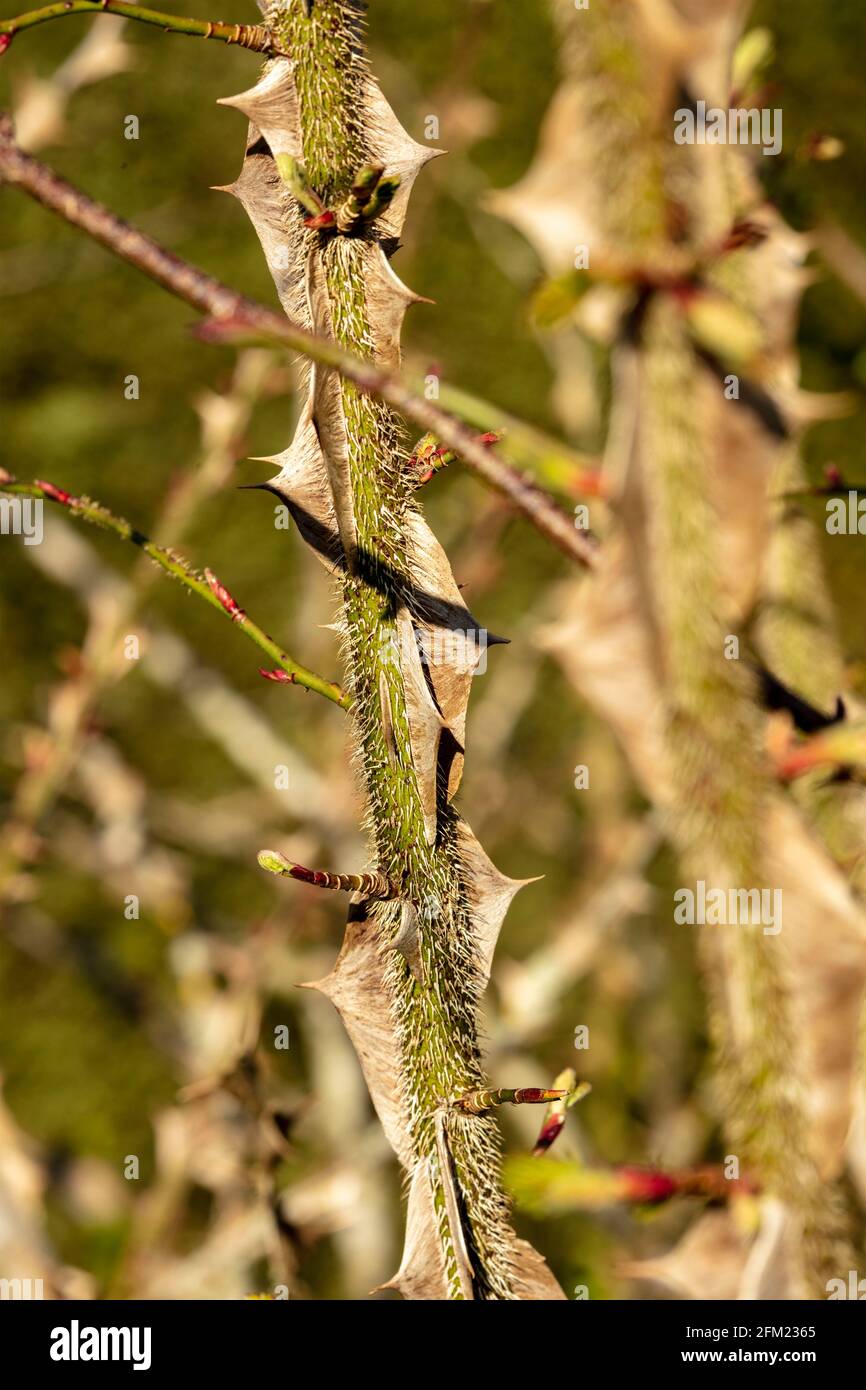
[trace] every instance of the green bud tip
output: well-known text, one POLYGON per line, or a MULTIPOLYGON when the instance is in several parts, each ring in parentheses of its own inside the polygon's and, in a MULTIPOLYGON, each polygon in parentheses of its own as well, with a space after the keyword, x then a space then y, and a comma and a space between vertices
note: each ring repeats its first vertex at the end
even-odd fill
POLYGON ((292 866, 286 858, 280 852, 264 849, 257 854, 257 861, 259 866, 269 872, 277 874, 289 874, 292 866))
POLYGON ((377 185, 383 174, 383 167, 379 165, 365 165, 357 172, 353 181, 351 192, 356 196, 370 192, 377 185))

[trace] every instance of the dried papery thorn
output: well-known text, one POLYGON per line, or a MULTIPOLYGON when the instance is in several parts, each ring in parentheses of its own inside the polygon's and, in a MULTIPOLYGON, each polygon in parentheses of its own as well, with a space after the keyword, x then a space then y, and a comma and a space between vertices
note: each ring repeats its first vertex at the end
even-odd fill
POLYGON ((360 874, 336 874, 320 870, 314 870, 292 862, 279 852, 271 850, 262 850, 257 857, 260 867, 272 873, 293 878, 299 881, 327 889, 357 892, 366 898, 395 899, 401 894, 398 886, 385 875, 373 871, 360 874))

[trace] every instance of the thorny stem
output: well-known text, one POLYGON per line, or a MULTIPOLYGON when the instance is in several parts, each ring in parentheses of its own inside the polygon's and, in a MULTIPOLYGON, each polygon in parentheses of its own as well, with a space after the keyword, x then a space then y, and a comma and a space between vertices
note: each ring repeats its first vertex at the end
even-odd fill
POLYGON ((277 44, 273 35, 264 26, 205 21, 152 10, 120 0, 61 0, 61 1, 0 22, 0 53, 6 48, 17 33, 56 18, 83 13, 110 13, 160 28, 166 32, 214 40, 271 55, 288 56, 277 44))
POLYGON ((203 575, 193 570, 181 555, 157 545, 123 518, 116 515, 103 506, 86 498, 72 496, 46 482, 21 482, 0 470, 0 492, 54 501, 64 506, 69 513, 115 534, 137 546, 170 576, 177 579, 190 591, 218 610, 226 613, 239 628, 287 674, 291 682, 321 695, 346 710, 350 704, 350 697, 339 686, 296 662, 245 613, 208 569, 203 575))
MULTIPOLYGON (((262 341, 282 344, 325 366, 333 367, 364 392, 378 397, 456 451, 461 461, 520 511, 569 558, 588 567, 595 562, 596 543, 588 532, 579 530, 553 500, 532 481, 477 442, 472 431, 437 404, 416 394, 407 378, 358 357, 331 340, 320 338, 278 313, 243 296, 167 250, 59 177, 50 169, 15 146, 11 119, 0 115, 0 179, 13 184, 208 317, 201 331, 209 341, 262 341)), ((459 410, 473 399, 442 383, 439 399, 459 410)), ((566 447, 546 441, 561 457, 568 454, 566 447)))

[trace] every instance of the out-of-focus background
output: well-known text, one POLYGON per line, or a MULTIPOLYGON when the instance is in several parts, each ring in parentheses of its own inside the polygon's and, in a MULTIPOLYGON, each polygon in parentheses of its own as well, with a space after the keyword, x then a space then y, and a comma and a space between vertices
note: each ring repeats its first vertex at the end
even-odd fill
MULTIPOLYGON (((43 545, 0 536, 0 807, 3 869, 0 981, 0 1275, 43 1277, 51 1293, 98 1297, 236 1297, 281 1286, 300 1299, 362 1298, 397 1268, 402 1228, 398 1175, 341 1024, 327 999, 297 986, 326 974, 342 940, 342 899, 264 876, 255 853, 267 845, 315 867, 361 868, 365 854, 341 711, 310 694, 261 680, 259 653, 225 622, 151 569, 132 548, 47 508, 43 545)), ((689 933, 671 923, 672 858, 608 731, 583 709, 547 646, 567 565, 501 503, 454 467, 429 485, 423 501, 475 614, 512 644, 495 650, 473 690, 461 808, 496 864, 513 877, 545 876, 515 900, 500 938, 485 1014, 492 1084, 544 1085, 569 1064, 594 1090, 569 1116, 559 1147, 594 1171, 649 1164, 671 1171, 724 1156, 708 1100, 704 1002, 689 933), (577 765, 592 765, 591 789, 574 789, 577 765), (575 1029, 584 1026, 591 1046, 575 1050, 575 1029)), ((273 498, 236 487, 268 476, 250 457, 278 452, 289 440, 296 405, 293 364, 263 352, 209 347, 192 336, 193 313, 13 190, 0 189, 0 465, 97 499, 214 572, 261 625, 303 663, 339 678, 331 584, 293 533, 273 526, 273 498)), ((448 150, 418 180, 396 266, 403 280, 436 304, 412 310, 404 337, 407 357, 593 453, 605 438, 606 354, 572 330, 545 335, 529 312, 542 272, 536 253, 487 201, 526 172, 557 77, 557 47, 542 0, 371 0, 372 66, 407 130, 448 150)), ((0 99, 15 112, 20 143, 175 251, 256 298, 276 302, 263 258, 240 204, 209 187, 232 181, 241 165, 245 122, 215 101, 254 84, 259 57, 119 21, 76 17, 20 34, 0 62, 0 99)), ((763 0, 750 19, 773 34, 769 105, 784 109, 784 154, 760 162, 767 192, 794 226, 814 232, 828 251, 804 300, 799 344, 806 387, 849 394, 848 413, 811 429, 805 452, 813 481, 832 463, 852 484, 863 483, 866 368, 866 119, 861 92, 866 13, 860 1, 763 0)), ((517 1218, 568 1291, 585 1284, 593 1298, 665 1296, 676 1282, 640 1277, 694 1219, 697 1197, 649 1210, 596 1202, 590 1185, 556 1204, 518 1200, 517 1218)), ((866 642, 860 605, 865 539, 856 535, 824 547, 854 686, 866 688, 866 642)), ((531 1149, 539 1111, 504 1116, 508 1152, 531 1149)), ((184 13, 255 22, 252 5, 216 17, 207 0, 183 0, 184 13)))

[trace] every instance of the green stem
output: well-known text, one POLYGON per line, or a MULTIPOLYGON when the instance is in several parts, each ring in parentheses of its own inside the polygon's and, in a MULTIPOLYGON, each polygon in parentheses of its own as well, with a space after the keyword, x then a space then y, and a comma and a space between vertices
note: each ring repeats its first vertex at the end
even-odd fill
POLYGON ((0 479, 0 492, 57 502, 74 516, 107 530, 138 547, 170 576, 178 580, 189 590, 214 608, 227 614, 238 627, 289 677, 289 681, 321 695, 344 709, 349 709, 350 697, 339 686, 296 662, 243 611, 208 570, 203 575, 192 569, 186 560, 177 553, 157 545, 123 518, 87 498, 71 496, 47 483, 22 482, 4 474, 0 479))
MULTIPOLYGON (((501 448, 517 467, 529 469, 548 486, 572 496, 605 496, 606 487, 600 471, 598 459, 579 453, 535 428, 524 423, 497 406, 458 387, 443 383, 439 386, 439 400, 443 408, 479 430, 501 432, 503 436, 501 448)), ((413 379, 410 383, 414 391, 421 392, 424 383, 413 379)))
POLYGON ((757 1195, 757 1186, 751 1178, 728 1179, 721 1166, 708 1165, 671 1171, 628 1166, 607 1169, 586 1167, 581 1163, 563 1159, 547 1158, 542 1162, 527 1155, 518 1155, 505 1160, 505 1178, 520 1207, 539 1218, 557 1217, 577 1211, 596 1211, 620 1205, 635 1206, 657 1206, 679 1197, 708 1199, 717 1203, 757 1195))
POLYGON ((19 32, 54 19, 76 14, 110 13, 160 28, 166 32, 214 40, 277 56, 288 56, 275 42, 270 32, 262 26, 205 21, 189 17, 177 16, 126 3, 122 0, 61 0, 61 3, 52 4, 0 22, 0 35, 7 35, 10 41, 19 32))

